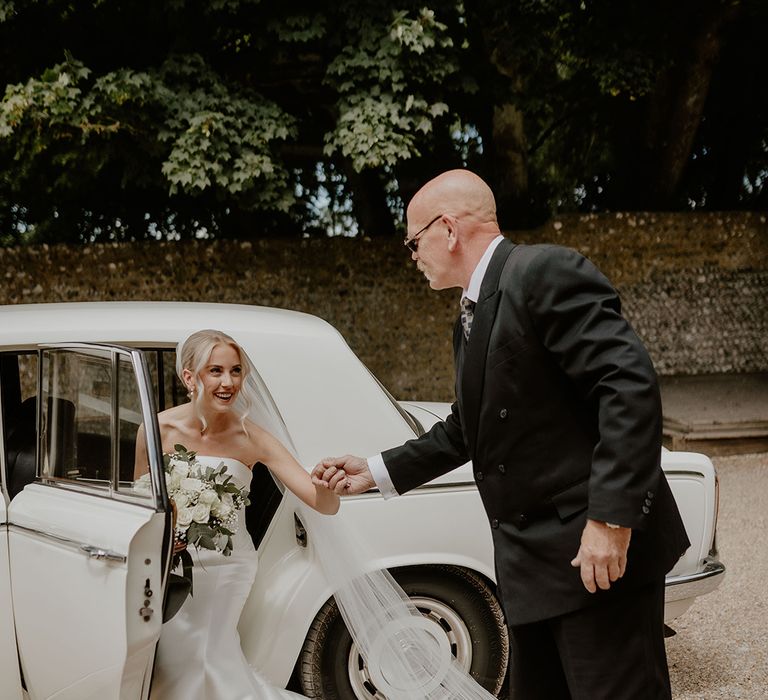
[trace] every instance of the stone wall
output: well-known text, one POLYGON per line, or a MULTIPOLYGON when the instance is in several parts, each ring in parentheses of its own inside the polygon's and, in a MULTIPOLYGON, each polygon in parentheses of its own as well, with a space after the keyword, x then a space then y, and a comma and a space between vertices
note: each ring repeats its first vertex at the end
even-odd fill
MULTIPOLYGON (((170 243, 104 244, 76 247, 61 245, 0 249, 0 303, 34 303, 55 301, 126 300, 215 301, 266 305, 308 311, 327 320, 339 329, 354 350, 397 398, 448 400, 453 396, 451 330, 457 311, 457 291, 431 292, 399 241, 343 239, 309 240, 295 241, 203 241, 170 243)), ((576 248, 592 259, 620 289, 626 314, 647 345, 660 374, 768 371, 768 228, 765 215, 750 213, 700 214, 625 214, 571 215, 554 219, 538 230, 510 232, 508 237, 523 243, 551 242, 576 248)))

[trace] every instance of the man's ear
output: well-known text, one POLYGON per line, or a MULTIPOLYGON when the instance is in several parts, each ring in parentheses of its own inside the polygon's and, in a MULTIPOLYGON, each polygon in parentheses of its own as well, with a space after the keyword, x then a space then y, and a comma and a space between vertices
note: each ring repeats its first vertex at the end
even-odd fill
POLYGON ((455 225, 455 222, 446 216, 447 224, 448 246, 448 250, 452 253, 455 251, 458 244, 457 229, 455 225))

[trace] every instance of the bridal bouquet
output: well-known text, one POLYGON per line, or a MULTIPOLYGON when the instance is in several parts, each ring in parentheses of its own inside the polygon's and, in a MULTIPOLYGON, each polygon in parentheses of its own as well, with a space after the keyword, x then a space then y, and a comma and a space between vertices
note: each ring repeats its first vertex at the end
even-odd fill
MULTIPOLYGON (((192 572, 193 560, 187 548, 190 544, 199 549, 217 550, 227 557, 232 553, 232 537, 236 533, 237 511, 249 503, 247 489, 238 487, 227 473, 227 467, 223 462, 217 467, 203 466, 196 458, 196 453, 188 450, 182 445, 176 444, 174 453, 163 455, 168 494, 174 509, 174 554, 172 562, 172 570, 182 563, 183 577, 176 576, 176 586, 185 587, 192 595, 192 572), (185 579, 186 583, 178 581, 179 577, 185 579)), ((150 490, 150 476, 146 473, 135 482, 134 489, 141 490, 150 490)))
POLYGON ((195 452, 188 451, 183 445, 176 444, 174 453, 164 455, 164 461, 168 493, 177 510, 174 533, 176 542, 183 545, 193 544, 198 548, 220 551, 225 557, 232 553, 232 536, 236 533, 237 511, 249 503, 247 489, 238 487, 227 473, 227 467, 223 462, 216 468, 203 466, 197 461, 195 452))

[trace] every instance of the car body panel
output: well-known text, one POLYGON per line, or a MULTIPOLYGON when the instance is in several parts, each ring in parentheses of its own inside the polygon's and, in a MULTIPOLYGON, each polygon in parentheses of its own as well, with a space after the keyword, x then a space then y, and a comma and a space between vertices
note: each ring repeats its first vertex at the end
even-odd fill
POLYGON ((165 515, 152 509, 32 483, 12 501, 9 509, 11 574, 19 649, 31 698, 61 697, 74 700, 140 697, 146 667, 151 661, 161 628, 161 564, 158 546, 163 537, 165 515), (89 558, 78 546, 91 545, 126 556, 125 563, 89 558), (145 622, 138 612, 144 607, 144 578, 158 595, 151 620, 145 622), (45 620, 56 620, 60 630, 68 631, 65 637, 52 633, 45 620), (122 694, 107 695, 105 689, 122 689, 122 694))

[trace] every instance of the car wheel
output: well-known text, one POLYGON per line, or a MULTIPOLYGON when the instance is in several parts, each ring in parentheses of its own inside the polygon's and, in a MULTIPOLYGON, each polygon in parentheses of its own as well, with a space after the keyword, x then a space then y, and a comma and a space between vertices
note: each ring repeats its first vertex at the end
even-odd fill
MULTIPOLYGON (((501 607, 493 591, 484 578, 466 569, 445 564, 397 569, 390 571, 422 614, 440 625, 447 636, 454 657, 462 668, 467 671, 489 692, 497 694, 505 679, 508 657, 508 636, 501 607)), ((298 663, 302 692, 310 698, 321 698, 325 700, 385 700, 385 696, 377 688, 344 623, 334 599, 332 597, 320 610, 308 632, 298 663)))

